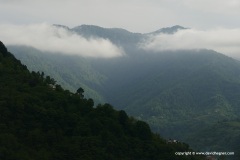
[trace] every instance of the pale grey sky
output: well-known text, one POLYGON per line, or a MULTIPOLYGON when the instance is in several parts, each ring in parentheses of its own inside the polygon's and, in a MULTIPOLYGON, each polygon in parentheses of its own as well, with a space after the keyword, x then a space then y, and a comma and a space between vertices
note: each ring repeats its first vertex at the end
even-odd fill
POLYGON ((0 24, 32 24, 37 23, 60 24, 72 27, 84 24, 91 24, 109 28, 113 27, 124 28, 130 31, 144 33, 153 31, 161 28, 178 24, 187 27, 199 29, 212 29, 221 27, 222 28, 240 28, 240 0, 0 0, 0 24))

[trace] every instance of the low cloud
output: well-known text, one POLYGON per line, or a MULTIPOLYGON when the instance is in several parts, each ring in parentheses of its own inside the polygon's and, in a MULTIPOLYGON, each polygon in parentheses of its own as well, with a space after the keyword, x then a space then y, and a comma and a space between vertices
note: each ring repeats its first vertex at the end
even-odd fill
POLYGON ((7 45, 21 45, 30 46, 40 50, 55 53, 78 55, 86 57, 96 57, 109 58, 121 56, 124 54, 124 51, 120 48, 113 44, 107 39, 95 38, 87 39, 79 35, 69 31, 63 28, 61 28, 47 24, 34 24, 32 25, 0 25, 0 40, 7 45))
POLYGON ((180 30, 174 34, 161 34, 154 36, 150 36, 146 41, 139 45, 143 48, 146 50, 157 51, 175 50, 198 49, 211 49, 229 56, 236 57, 240 58, 240 29, 227 29, 219 28, 221 29, 210 30, 206 30, 204 31, 192 29, 180 30))

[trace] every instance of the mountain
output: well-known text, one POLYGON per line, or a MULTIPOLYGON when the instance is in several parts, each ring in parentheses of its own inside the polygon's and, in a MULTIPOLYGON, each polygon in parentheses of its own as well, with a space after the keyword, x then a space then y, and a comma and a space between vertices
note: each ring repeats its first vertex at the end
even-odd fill
MULTIPOLYGON (((150 56, 136 57, 130 62, 124 64, 125 68, 121 71, 114 73, 110 71, 107 73, 112 76, 106 84, 110 85, 109 92, 116 96, 106 95, 108 101, 118 107, 125 110, 130 114, 147 121, 153 129, 165 137, 174 137, 178 139, 184 140, 190 144, 196 146, 196 141, 192 141, 188 139, 189 135, 193 136, 198 133, 201 128, 209 128, 218 122, 234 120, 239 117, 240 77, 240 64, 238 61, 215 52, 206 50, 198 53, 191 51, 186 51, 183 53, 178 52, 174 53, 167 53, 164 55, 154 55, 150 56)), ((209 148, 214 151, 217 148, 215 143, 203 143, 202 146, 206 146, 202 150, 209 148)), ((221 150, 229 150, 228 146, 224 145, 221 150)), ((195 138, 200 139, 202 138, 196 135, 195 138)), ((111 68, 109 66, 105 68, 111 68)))
POLYGON ((126 45, 128 43, 137 43, 142 36, 142 34, 140 33, 133 33, 128 31, 124 29, 118 28, 103 28, 98 26, 88 25, 80 25, 82 26, 78 26, 71 29, 71 31, 73 31, 83 36, 88 38, 92 37, 96 37, 101 38, 108 39, 112 42, 116 44, 124 44, 126 45))
MULTIPOLYGON (((76 57, 44 54, 37 50, 34 54, 29 50, 21 51, 24 47, 13 48, 17 46, 9 46, 9 49, 14 51, 15 56, 23 61, 31 70, 55 73, 57 80, 66 84, 66 88, 72 87, 73 90, 78 86, 86 87, 86 91, 90 98, 93 92, 98 99, 98 102, 107 102, 113 105, 118 109, 124 109, 127 113, 140 119, 148 122, 154 131, 160 133, 163 137, 176 139, 187 142, 192 146, 202 151, 215 151, 220 148, 221 143, 208 143, 205 139, 209 133, 207 130, 214 126, 219 127, 222 125, 226 127, 225 122, 230 122, 237 121, 240 113, 240 103, 239 99, 240 87, 240 62, 224 55, 211 50, 202 49, 200 50, 183 50, 156 52, 142 50, 136 47, 140 41, 150 35, 132 33, 122 29, 108 29, 95 26, 80 26, 74 32, 89 38, 92 37, 98 37, 108 39, 113 43, 123 47, 125 46, 126 56, 109 59, 76 57), (205 137, 199 137, 200 132, 202 134, 206 133, 205 137), (199 138, 200 144, 195 140, 199 138), (115 40, 113 35, 117 35, 115 40), (92 93, 87 91, 92 89, 92 93), (40 59, 34 57, 43 57, 40 59), (92 78, 88 77, 92 74, 92 78), (39 65, 38 61, 42 62, 39 65)), ((158 30, 171 33, 184 27, 177 26, 158 30)), ((221 146, 221 150, 229 150, 236 144, 232 142, 227 146, 221 146)), ((212 130, 212 135, 216 135, 218 130, 212 130)), ((228 132, 229 136, 234 135, 234 132, 228 132)), ((230 127, 234 128, 234 125, 230 127)))
POLYGON ((0 43, 0 108, 1 112, 0 121, 0 159, 8 160, 15 159, 24 159, 28 160, 33 159, 39 160, 56 159, 62 160, 69 159, 75 160, 76 159, 164 159, 168 160, 175 159, 181 160, 200 159, 204 157, 196 156, 176 156, 175 152, 182 152, 191 151, 186 143, 168 143, 156 134, 152 133, 148 125, 144 122, 129 118, 123 110, 117 112, 110 104, 99 105, 93 109, 94 101, 91 99, 86 99, 83 94, 84 90, 80 87, 75 94, 63 89, 60 85, 56 84, 54 79, 39 72, 29 72, 25 66, 10 53, 2 43, 0 43))
MULTIPOLYGON (((72 31, 84 37, 89 38, 98 38, 109 39, 112 43, 116 45, 124 48, 128 55, 129 54, 133 54, 137 52, 141 52, 142 51, 138 49, 138 44, 147 39, 151 36, 159 34, 173 34, 179 30, 188 29, 178 25, 170 27, 164 28, 162 28, 156 31, 149 33, 144 34, 140 33, 133 33, 121 28, 103 28, 98 26, 90 25, 80 25, 82 26, 78 26, 68 30, 72 31)), ((62 27, 61 25, 58 25, 58 27, 62 27)), ((65 28, 67 28, 68 27, 63 27, 65 28)))
POLYGON ((173 34, 178 31, 181 30, 187 29, 187 28, 177 25, 170 27, 162 28, 156 31, 149 33, 150 34, 154 34, 152 35, 156 34, 160 34, 162 33, 165 34, 173 34))
POLYGON ((79 86, 81 86, 84 88, 86 97, 92 98, 98 103, 102 102, 106 102, 102 95, 97 91, 97 87, 102 85, 101 84, 105 81, 106 77, 95 70, 88 61, 88 59, 82 57, 80 58, 77 56, 71 56, 60 54, 54 54, 46 52, 43 52, 32 47, 24 46, 9 46, 9 50, 19 59, 25 64, 27 64, 28 68, 32 71, 40 71, 46 73, 50 75, 56 79, 60 85, 74 93, 79 86))
POLYGON ((235 119, 237 120, 218 122, 209 127, 203 128, 197 133, 197 136, 202 138, 196 138, 196 136, 191 136, 191 135, 188 137, 189 141, 195 141, 196 145, 192 147, 194 147, 199 149, 201 148, 205 148, 205 150, 209 150, 210 149, 206 147, 211 145, 213 144, 215 145, 215 149, 219 151, 231 151, 235 151, 235 155, 234 157, 236 160, 240 158, 240 153, 239 155, 240 147, 239 143, 240 141, 240 134, 239 136, 240 128, 240 119, 235 119), (228 150, 227 149, 221 146, 229 146, 228 150))
POLYGON ((103 28, 98 26, 88 25, 83 25, 72 28, 70 31, 72 31, 86 38, 101 38, 110 40, 112 43, 120 47, 124 48, 125 51, 129 54, 134 54, 136 51, 137 45, 146 38, 146 36, 140 33, 133 33, 128 31, 124 29, 116 28, 103 28))

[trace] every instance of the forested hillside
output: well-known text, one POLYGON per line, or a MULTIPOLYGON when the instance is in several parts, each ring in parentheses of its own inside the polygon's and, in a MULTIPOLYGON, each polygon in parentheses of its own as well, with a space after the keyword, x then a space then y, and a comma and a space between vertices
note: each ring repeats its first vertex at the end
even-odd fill
POLYGON ((218 122, 209 127, 205 127, 200 129, 197 135, 193 136, 190 134, 188 138, 189 141, 196 141, 195 146, 193 145, 194 148, 204 148, 204 150, 208 150, 211 149, 207 146, 214 146, 214 149, 220 151, 235 151, 235 155, 227 158, 231 159, 229 158, 236 160, 240 159, 240 134, 239 136, 240 130, 240 119, 235 119, 237 120, 230 121, 226 121, 218 122), (195 138, 197 137, 202 137, 200 138, 195 138))
POLYGON ((55 84, 55 80, 38 72, 29 72, 26 66, 22 65, 20 61, 14 58, 12 54, 8 52, 4 45, 0 42, 0 125, 0 159, 4 160, 25 159, 23 160, 37 159, 41 160, 54 159, 60 160, 69 159, 73 160, 78 159, 166 159, 170 160, 175 159, 201 159, 201 157, 181 156, 176 156, 174 152, 179 152, 190 151, 188 145, 181 143, 167 144, 166 141, 157 135, 152 133, 149 127, 145 122, 136 120, 128 117, 124 111, 116 111, 110 104, 98 105, 95 109, 93 100, 84 98, 84 91, 81 87, 74 93, 65 90, 59 85, 55 84))
POLYGON ((22 63, 27 65, 30 70, 35 72, 40 71, 46 73, 58 81, 58 83, 65 89, 67 89, 73 92, 80 86, 85 89, 85 96, 93 98, 97 103, 101 103, 106 102, 103 96, 99 92, 99 87, 103 84, 106 79, 106 77, 93 68, 88 59, 83 57, 79 58, 79 56, 71 56, 60 54, 54 54, 46 52, 43 52, 32 47, 22 46, 9 46, 9 50, 19 59, 20 59, 22 63))

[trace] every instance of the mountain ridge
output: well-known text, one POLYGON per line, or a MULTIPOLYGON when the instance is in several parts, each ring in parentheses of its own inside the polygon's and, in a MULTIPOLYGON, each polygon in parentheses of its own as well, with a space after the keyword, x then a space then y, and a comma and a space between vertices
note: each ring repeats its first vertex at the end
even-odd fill
POLYGON ((153 32, 148 33, 151 34, 153 34, 154 35, 163 33, 161 34, 173 34, 180 30, 183 30, 188 29, 190 28, 186 28, 179 25, 175 25, 171 27, 168 27, 162 28, 153 32))
POLYGON ((155 33, 153 34, 163 33, 172 34, 178 31, 179 30, 188 29, 190 29, 179 25, 175 25, 170 27, 165 27, 158 29, 158 30, 146 33, 134 32, 132 32, 126 29, 120 28, 103 27, 96 25, 84 24, 70 28, 67 26, 58 24, 54 24, 53 26, 63 28, 70 30, 78 30, 82 31, 89 30, 105 30, 116 31, 121 32, 119 31, 123 32, 135 34, 140 34, 144 35, 151 34, 155 33))

